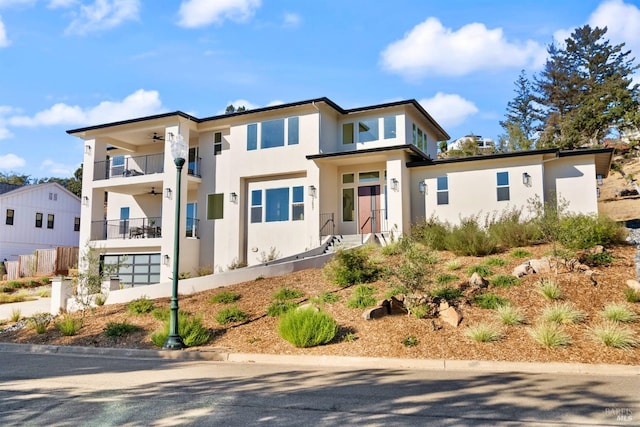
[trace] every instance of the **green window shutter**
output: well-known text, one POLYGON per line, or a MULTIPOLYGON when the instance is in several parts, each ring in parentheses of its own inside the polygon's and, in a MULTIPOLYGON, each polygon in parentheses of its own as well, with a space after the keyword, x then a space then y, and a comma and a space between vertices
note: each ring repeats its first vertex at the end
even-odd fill
POLYGON ((223 219, 223 208, 224 194, 220 193, 218 194, 209 194, 207 197, 207 220, 223 219))

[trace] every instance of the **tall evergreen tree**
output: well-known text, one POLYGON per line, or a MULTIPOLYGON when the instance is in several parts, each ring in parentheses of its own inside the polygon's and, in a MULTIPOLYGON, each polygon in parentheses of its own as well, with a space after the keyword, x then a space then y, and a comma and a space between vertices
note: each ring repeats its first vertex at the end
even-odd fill
POLYGON ((538 114, 535 104, 535 99, 532 84, 528 79, 524 70, 522 70, 515 84, 516 87, 514 91, 516 95, 507 105, 507 109, 506 120, 500 122, 500 124, 505 130, 507 134, 500 136, 500 146, 503 150, 512 151, 528 150, 532 148, 538 114))
POLYGON ((542 132, 537 145, 541 147, 554 146, 566 149, 599 144, 611 131, 637 127, 640 122, 640 93, 638 85, 633 83, 631 77, 638 66, 634 64, 635 59, 630 57, 630 51, 623 51, 624 43, 613 46, 604 38, 608 28, 594 28, 586 25, 575 30, 565 41, 565 46, 561 48, 552 43, 548 48, 549 58, 535 83, 535 88, 538 93, 536 100, 542 107, 541 119, 543 123, 542 132))

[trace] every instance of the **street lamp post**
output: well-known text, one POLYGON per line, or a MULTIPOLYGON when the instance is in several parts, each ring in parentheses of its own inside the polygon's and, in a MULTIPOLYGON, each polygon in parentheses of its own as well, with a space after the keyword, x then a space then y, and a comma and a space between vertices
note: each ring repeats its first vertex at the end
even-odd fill
POLYGON ((172 287, 172 293, 170 307, 170 327, 169 334, 163 345, 163 349, 170 349, 175 350, 184 348, 185 344, 179 334, 178 329, 178 282, 180 227, 181 179, 181 174, 185 159, 188 153, 188 144, 185 143, 182 135, 178 134, 172 138, 171 147, 171 151, 177 171, 176 184, 176 192, 175 215, 174 238, 173 268, 172 287))

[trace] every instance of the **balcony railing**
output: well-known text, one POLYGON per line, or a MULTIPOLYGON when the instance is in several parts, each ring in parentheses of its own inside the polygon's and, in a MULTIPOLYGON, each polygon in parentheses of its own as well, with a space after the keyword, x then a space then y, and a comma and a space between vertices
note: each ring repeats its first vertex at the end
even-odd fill
POLYGON ((194 176, 197 177, 201 177, 201 169, 202 159, 198 157, 194 160, 190 159, 188 163, 188 175, 194 176))
POLYGON ((116 220, 92 221, 91 240, 131 239, 148 238, 158 238, 162 237, 161 226, 161 217, 150 217, 148 218, 132 218, 124 220, 116 220))
POLYGON ((163 172, 164 158, 164 153, 161 153, 148 155, 131 157, 115 157, 107 160, 94 163, 94 180, 101 180, 119 177, 130 177, 163 172))
POLYGON ((186 221, 186 237, 199 238, 199 220, 195 218, 187 218, 186 221))

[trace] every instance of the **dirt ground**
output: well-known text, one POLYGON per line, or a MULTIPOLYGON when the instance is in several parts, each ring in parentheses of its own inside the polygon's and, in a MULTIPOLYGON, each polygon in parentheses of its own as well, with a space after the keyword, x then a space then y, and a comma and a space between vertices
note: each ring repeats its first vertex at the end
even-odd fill
MULTIPOLYGON (((504 297, 524 312, 527 322, 519 326, 502 326, 503 338, 495 343, 476 343, 465 336, 465 329, 479 322, 496 322, 496 313, 463 301, 457 306, 464 318, 457 328, 435 319, 420 319, 404 314, 389 316, 374 320, 363 320, 362 309, 347 308, 345 303, 354 288, 341 289, 324 278, 321 270, 313 269, 275 278, 266 278, 187 296, 180 296, 180 309, 195 314, 202 313, 204 323, 212 332, 213 338, 206 346, 191 348, 185 351, 201 351, 223 349, 234 352, 414 358, 436 358, 474 360, 601 363, 637 365, 640 361, 640 348, 625 350, 614 349, 595 342, 588 329, 601 321, 600 310, 610 302, 623 302, 639 314, 640 304, 626 303, 624 295, 627 279, 635 278, 634 259, 635 247, 626 245, 610 249, 615 260, 611 266, 597 268, 596 285, 584 273, 569 272, 561 268, 556 276, 555 271, 543 277, 554 278, 563 290, 563 301, 569 301, 586 314, 585 320, 578 324, 565 326, 572 339, 572 344, 562 348, 548 349, 537 344, 528 332, 549 302, 537 290, 541 275, 526 275, 520 284, 509 288, 489 287, 489 291, 504 297), (295 301, 302 302, 325 291, 335 293, 340 301, 321 307, 334 317, 340 327, 338 335, 329 345, 300 350, 281 338, 277 332, 278 318, 266 316, 266 307, 273 302, 273 294, 282 287, 300 289, 305 296, 295 301), (242 295, 236 304, 251 317, 242 324, 220 325, 215 321, 216 313, 228 305, 210 302, 211 296, 223 290, 232 290, 242 295), (402 342, 407 336, 416 336, 418 345, 407 348, 402 342), (355 338, 348 341, 345 336, 355 338)), ((84 325, 76 336, 65 337, 51 324, 44 334, 36 334, 33 329, 24 328, 17 331, 0 333, 0 341, 24 343, 148 349, 155 348, 148 337, 163 325, 151 315, 134 315, 127 312, 125 305, 102 306, 85 316, 84 325), (103 331, 108 322, 126 322, 139 326, 140 331, 115 339, 106 336, 103 331)), ((457 257, 447 252, 440 252, 438 265, 442 267, 448 260, 457 259, 461 265, 460 269, 448 272, 458 276, 458 285, 468 280, 467 268, 481 263, 483 258, 457 257)), ((508 265, 492 268, 494 276, 511 273, 514 267, 524 261, 506 253, 492 256, 506 260, 508 265)), ((547 245, 523 248, 532 254, 530 258, 544 256, 551 248, 547 245)), ((379 300, 392 284, 383 279, 373 284, 378 291, 379 300)), ((640 321, 628 325, 640 339, 640 321)), ((154 300, 156 307, 168 307, 169 299, 154 300)))

